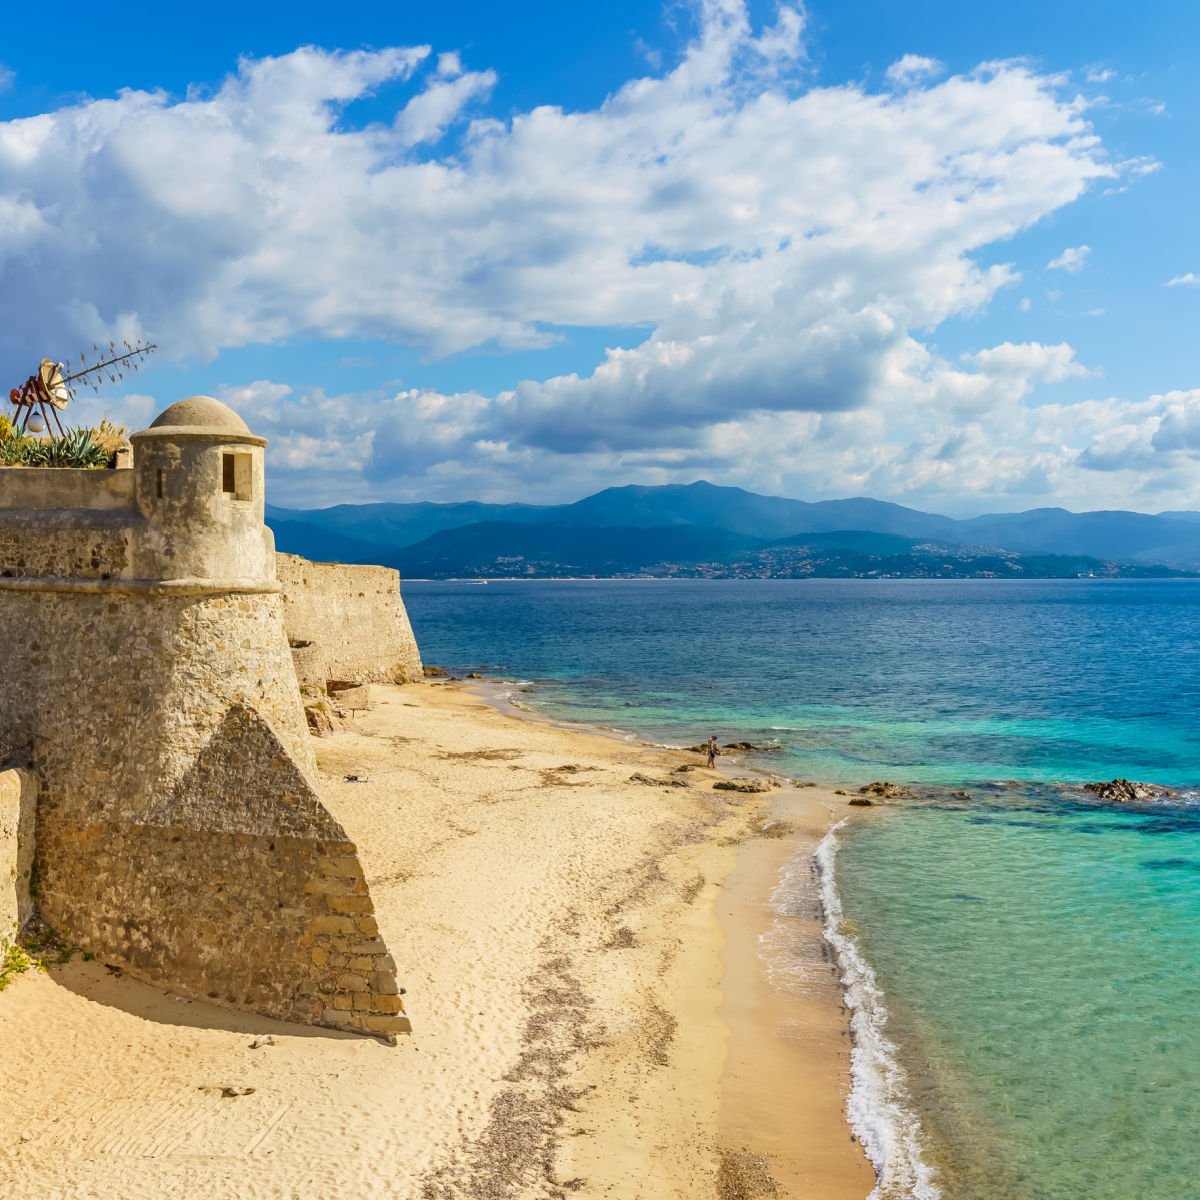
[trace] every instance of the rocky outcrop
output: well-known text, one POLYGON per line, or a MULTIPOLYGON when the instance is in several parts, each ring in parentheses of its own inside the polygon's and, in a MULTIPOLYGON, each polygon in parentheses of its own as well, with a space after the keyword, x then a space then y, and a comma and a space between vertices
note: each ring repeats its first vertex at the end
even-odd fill
POLYGON ((915 799, 917 794, 910 789, 887 781, 875 781, 858 789, 858 795, 862 797, 884 799, 915 799))
POLYGON ((762 793, 770 791, 774 785, 770 780, 763 778, 738 778, 736 779, 723 779, 716 781, 713 785, 714 790, 744 793, 762 793))
POLYGON ((1084 790, 1107 802, 1127 803, 1174 797, 1177 793, 1171 789, 1155 784, 1131 781, 1124 778, 1117 778, 1110 781, 1085 784, 1084 790))

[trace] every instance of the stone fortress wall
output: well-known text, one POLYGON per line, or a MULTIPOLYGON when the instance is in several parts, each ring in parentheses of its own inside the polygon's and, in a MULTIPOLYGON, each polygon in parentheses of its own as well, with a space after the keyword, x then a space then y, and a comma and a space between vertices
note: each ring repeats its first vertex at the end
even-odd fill
POLYGON ((420 655, 399 590, 399 572, 378 566, 313 563, 299 557, 281 553, 276 556, 276 572, 283 590, 285 624, 300 685, 324 687, 329 681, 408 683, 423 679, 420 655))
POLYGON ((323 803, 287 634, 272 535, 263 522, 263 445, 229 408, 200 396, 174 405, 134 439, 132 471, 0 470, 0 644, 7 648, 0 702, 0 741, 13 765, 27 768, 37 780, 36 853, 39 915, 72 941, 139 978, 186 995, 279 1017, 392 1037, 406 1029, 393 960, 379 933, 356 847, 323 803))
POLYGON ((31 892, 34 840, 34 808, 36 800, 36 781, 30 773, 15 770, 0 770, 0 939, 13 939, 33 914, 31 892))

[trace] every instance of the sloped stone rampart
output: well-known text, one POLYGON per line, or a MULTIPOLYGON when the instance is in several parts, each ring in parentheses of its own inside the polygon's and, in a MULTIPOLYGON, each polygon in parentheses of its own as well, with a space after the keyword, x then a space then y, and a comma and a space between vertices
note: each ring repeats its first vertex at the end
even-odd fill
POLYGON ((35 825, 36 781, 32 775, 22 770, 0 770, 0 937, 12 938, 32 916, 31 880, 33 861, 35 825))
POLYGON ((281 615, 282 599, 276 594, 148 595, 6 588, 0 578, 0 644, 22 648, 8 659, 0 699, 0 736, 38 777, 37 849, 40 911, 44 921, 105 960, 122 964, 135 976, 184 994, 292 1020, 391 1036, 406 1029, 392 959, 380 937, 355 846, 323 804, 281 615))
POLYGON ((400 576, 396 570, 374 566, 314 563, 294 555, 276 554, 276 571, 284 593, 284 620, 300 684, 324 687, 330 680, 407 683, 424 679, 418 648, 400 592, 400 576))

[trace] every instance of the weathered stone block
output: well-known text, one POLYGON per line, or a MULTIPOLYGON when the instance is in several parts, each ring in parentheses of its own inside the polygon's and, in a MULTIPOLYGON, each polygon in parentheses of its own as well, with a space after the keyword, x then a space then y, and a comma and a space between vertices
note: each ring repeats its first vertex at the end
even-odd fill
POLYGON ((332 915, 321 915, 313 918, 309 923, 309 930, 314 933, 348 934, 355 932, 357 927, 355 919, 346 916, 332 915))
POLYGON ((347 943, 347 948, 351 954, 366 954, 373 955, 387 953, 386 943, 381 939, 376 938, 368 941, 356 941, 351 939, 347 943))
POLYGON ((363 1023, 365 1028, 372 1032, 384 1034, 406 1033, 411 1031, 411 1024, 408 1018, 402 1014, 382 1016, 370 1016, 363 1023))
POLYGON ((372 997, 374 1011, 383 1014, 394 1014, 403 1012, 403 1006, 401 997, 397 995, 376 995, 372 997))

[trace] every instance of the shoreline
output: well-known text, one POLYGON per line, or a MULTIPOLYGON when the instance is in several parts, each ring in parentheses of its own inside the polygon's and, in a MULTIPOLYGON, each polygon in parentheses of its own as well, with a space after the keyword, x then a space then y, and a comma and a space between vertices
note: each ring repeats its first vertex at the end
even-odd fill
MULTIPOLYGON (((726 1026, 726 1054, 718 1092, 718 1129, 722 1184, 735 1196, 769 1195, 772 1183, 780 1196, 824 1200, 862 1200, 876 1185, 876 1171, 851 1126, 847 1109, 852 1087, 850 1016, 834 951, 827 938, 825 903, 816 861, 819 848, 851 811, 842 792, 832 785, 809 784, 804 787, 785 786, 764 795, 767 835, 742 841, 718 895, 714 913, 721 930, 719 1019, 726 1026), (773 978, 769 941, 776 941, 775 955, 795 956, 802 946, 803 979, 790 985, 773 978), (786 870, 801 867, 810 879, 801 903, 793 899, 784 913, 778 901, 786 870)), ((636 734, 557 717, 515 702, 509 681, 449 679, 441 682, 476 696, 505 716, 606 738, 652 752, 690 756, 687 750, 645 741, 636 734)), ((776 777, 760 766, 746 766, 739 756, 714 772, 726 778, 776 777)))
POLYGON ((863 1200, 876 1185, 876 1173, 849 1125, 847 1105, 851 1089, 850 1026, 838 969, 826 944, 824 914, 813 860, 819 846, 842 817, 831 789, 816 787, 775 793, 769 817, 788 829, 784 836, 744 843, 717 907, 725 934, 722 1017, 731 1030, 729 1051, 721 1084, 721 1140, 768 1164, 782 1196, 811 1197, 823 1200, 863 1200), (785 903, 781 893, 800 876, 806 885, 789 890, 785 903))
MULTIPOLYGON (((375 704, 352 727, 316 741, 324 796, 360 849, 383 931, 398 961, 414 1032, 394 1047, 186 1001, 81 959, 21 978, 0 997, 0 1038, 14 1050, 0 1062, 0 1174, 12 1196, 111 1194, 141 1200, 205 1193, 285 1197, 336 1194, 440 1200, 579 1195, 602 1197, 866 1197, 875 1177, 845 1124, 847 1020, 829 963, 822 963, 806 1041, 763 1011, 757 945, 783 858, 818 841, 832 822, 821 788, 752 795, 714 791, 696 756, 559 725, 528 712, 501 713, 463 684, 372 687, 375 704), (785 818, 796 834, 782 839, 762 827, 785 818), (253 1089, 235 1100, 220 1099, 229 1084, 253 1089), (250 1037, 266 1033, 275 1045, 251 1050, 250 1037)), ((809 919, 803 932, 821 954, 820 921, 809 919)))

